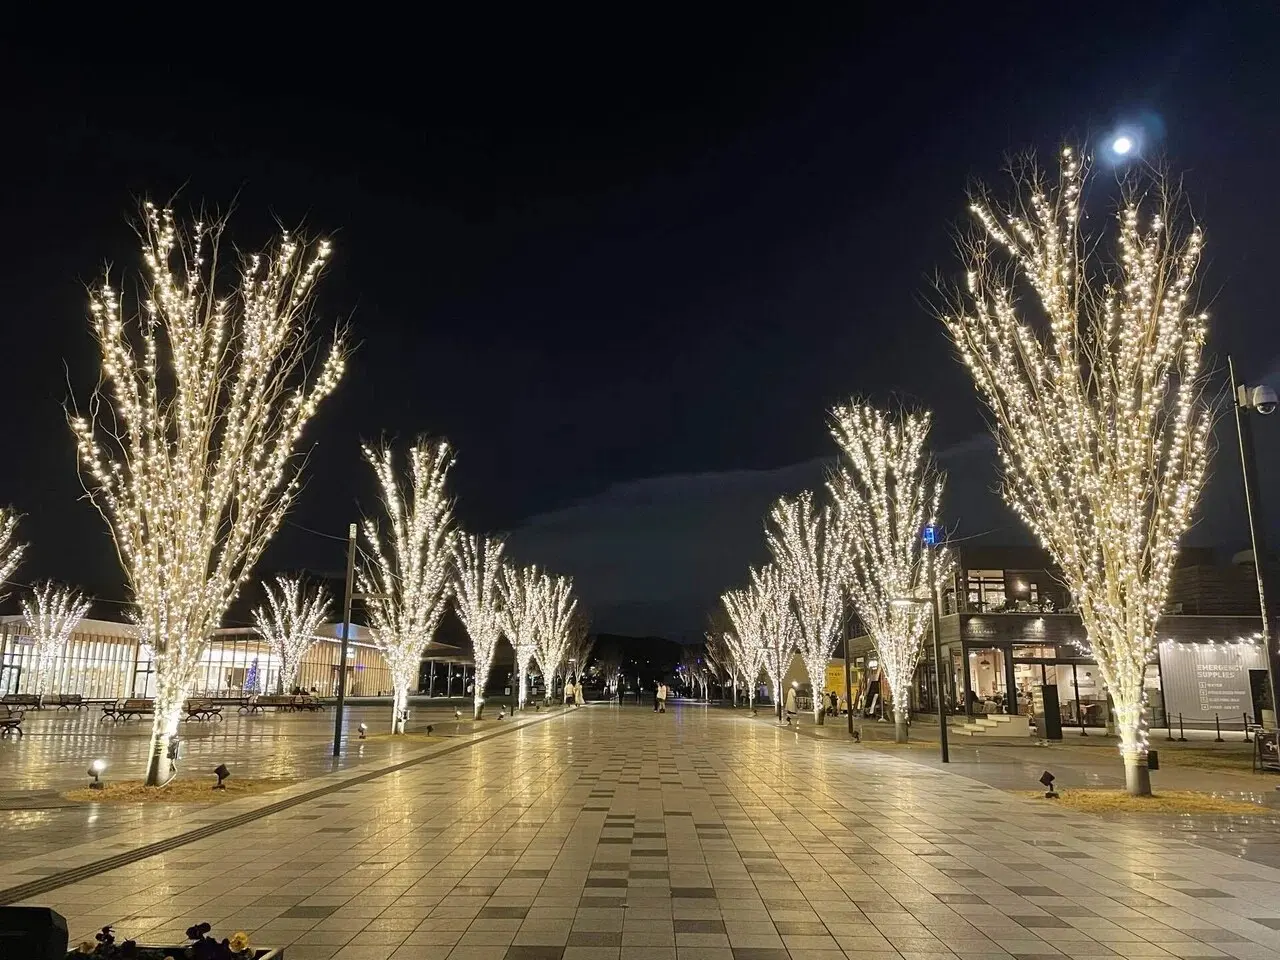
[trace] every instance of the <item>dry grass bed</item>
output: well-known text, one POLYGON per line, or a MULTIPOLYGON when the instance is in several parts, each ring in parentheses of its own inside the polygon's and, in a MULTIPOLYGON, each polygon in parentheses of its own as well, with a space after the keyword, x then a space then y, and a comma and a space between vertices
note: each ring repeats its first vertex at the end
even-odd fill
POLYGON ((213 789, 213 778, 206 777, 198 779, 177 779, 164 788, 146 787, 142 781, 108 781, 101 790, 79 788, 62 793, 65 799, 77 802, 112 803, 217 803, 268 792, 290 785, 296 781, 276 779, 253 779, 232 777, 225 782, 226 790, 213 789))
POLYGON ((1179 814, 1204 813, 1237 814, 1266 814, 1275 812, 1259 804, 1192 791, 1162 791, 1152 796, 1143 797, 1131 796, 1122 790, 1112 789, 1063 789, 1058 799, 1047 799, 1040 791, 1014 791, 1017 795, 1033 799, 1043 804, 1063 807, 1080 812, 1109 814, 1114 813, 1179 814))

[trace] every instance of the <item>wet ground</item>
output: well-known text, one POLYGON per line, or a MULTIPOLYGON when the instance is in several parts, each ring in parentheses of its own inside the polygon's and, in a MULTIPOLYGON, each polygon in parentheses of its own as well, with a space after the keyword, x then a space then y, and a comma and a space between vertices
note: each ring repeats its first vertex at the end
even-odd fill
MULTIPOLYGON (((1280 959, 1280 868, 1205 841, 1206 818, 1131 818, 1119 821, 1047 810, 966 775, 897 753, 802 735, 737 712, 680 704, 661 717, 646 709, 598 705, 428 744, 389 744, 389 753, 283 791, 176 816, 148 806, 136 824, 121 824, 58 850, 14 856, 5 831, 0 858, 9 887, 0 897, 55 906, 80 935, 108 922, 152 942, 175 940, 195 920, 209 920, 219 931, 249 930, 258 944, 288 945, 289 960, 416 958, 462 960, 683 960, 785 960, 791 958, 1223 957, 1280 959)), ((1275 819, 1263 813, 1255 827, 1275 833, 1275 819)))

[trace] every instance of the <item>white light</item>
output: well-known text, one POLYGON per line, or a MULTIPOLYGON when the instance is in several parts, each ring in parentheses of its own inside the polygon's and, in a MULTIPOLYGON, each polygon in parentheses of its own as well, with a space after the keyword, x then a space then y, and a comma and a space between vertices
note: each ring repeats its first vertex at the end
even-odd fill
POLYGON ((1115 138, 1112 144, 1112 151, 1118 155, 1123 156, 1130 154, 1134 147, 1134 142, 1130 136, 1122 135, 1115 138))
POLYGON ((101 759, 94 759, 91 764, 91 769, 94 773, 99 774, 103 772, 107 765, 105 760, 101 759))

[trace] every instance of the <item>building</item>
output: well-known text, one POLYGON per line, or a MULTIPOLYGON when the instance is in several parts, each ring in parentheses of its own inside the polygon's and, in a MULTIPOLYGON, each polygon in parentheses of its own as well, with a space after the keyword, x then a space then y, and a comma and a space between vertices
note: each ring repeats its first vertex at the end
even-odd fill
MULTIPOLYGON (((1044 551, 1033 548, 986 547, 957 551, 955 574, 941 590, 942 673, 944 697, 950 712, 970 716, 992 713, 1043 714, 1046 695, 1055 697, 1062 726, 1105 727, 1110 711, 1096 663, 1086 653, 1084 627, 1059 576, 1044 551)), ((1269 704, 1265 653, 1257 635, 1261 627, 1252 567, 1217 567, 1209 551, 1186 551, 1176 569, 1170 591, 1170 612, 1159 621, 1157 656, 1147 668, 1146 686, 1152 726, 1184 724, 1187 728, 1212 727, 1216 717, 1224 727, 1241 728, 1246 714, 1252 723, 1269 704)), ((879 670, 869 636, 850 638, 854 685, 865 710, 878 693, 883 704, 890 694, 879 670)), ((912 711, 934 712, 937 684, 931 644, 926 637, 925 651, 912 688, 912 711)))
MULTIPOLYGON (((52 680, 45 686, 48 694, 79 694, 90 700, 154 696, 155 669, 151 649, 139 643, 133 625, 85 618, 76 626, 55 666, 52 680)), ((279 660, 255 630, 243 626, 216 630, 202 655, 190 695, 213 697, 276 692, 279 684, 279 660)), ((37 653, 22 616, 0 616, 0 695, 35 692, 37 653)), ((345 687, 350 696, 373 696, 388 693, 392 687, 390 672, 382 654, 372 642, 367 627, 353 624, 350 631, 345 687)), ((342 623, 322 625, 313 644, 303 656, 296 684, 327 697, 336 693, 340 656, 342 623)), ((441 661, 454 665, 440 670, 436 693, 443 693, 446 683, 460 689, 463 682, 454 667, 461 663, 457 647, 433 642, 423 654, 424 662, 441 661)), ((437 676, 433 665, 429 675, 437 676)))

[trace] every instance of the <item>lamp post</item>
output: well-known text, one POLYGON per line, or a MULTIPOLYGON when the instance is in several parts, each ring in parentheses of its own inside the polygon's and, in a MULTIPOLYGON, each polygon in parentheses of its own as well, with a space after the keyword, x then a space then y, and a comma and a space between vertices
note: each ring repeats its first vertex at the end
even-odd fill
POLYGON ((1256 579, 1273 717, 1280 721, 1280 688, 1277 683, 1280 672, 1280 659, 1270 632, 1267 593, 1269 588, 1264 526, 1259 498, 1260 492, 1250 419, 1241 415, 1242 410, 1265 416, 1275 412, 1277 405, 1277 393, 1265 386, 1248 386, 1237 381, 1232 360, 1228 355, 1228 370, 1232 387, 1234 416, 1241 463, 1246 508, 1256 579))
POLYGON ((345 679, 353 598, 357 524, 351 523, 348 531, 347 562, 344 597, 344 616, 342 630, 336 705, 335 710, 335 725, 332 754, 335 758, 341 755, 342 726, 346 692, 345 679))
POLYGON ((930 596, 928 600, 917 598, 895 598, 890 601, 893 605, 900 606, 926 605, 930 606, 936 688, 936 706, 940 731, 940 758, 942 763, 949 763, 949 748, 947 720, 942 681, 942 657, 940 635, 940 615, 938 606, 937 585, 934 579, 935 571, 935 554, 940 532, 937 526, 930 524, 923 529, 922 536, 928 559, 928 577, 930 596))

